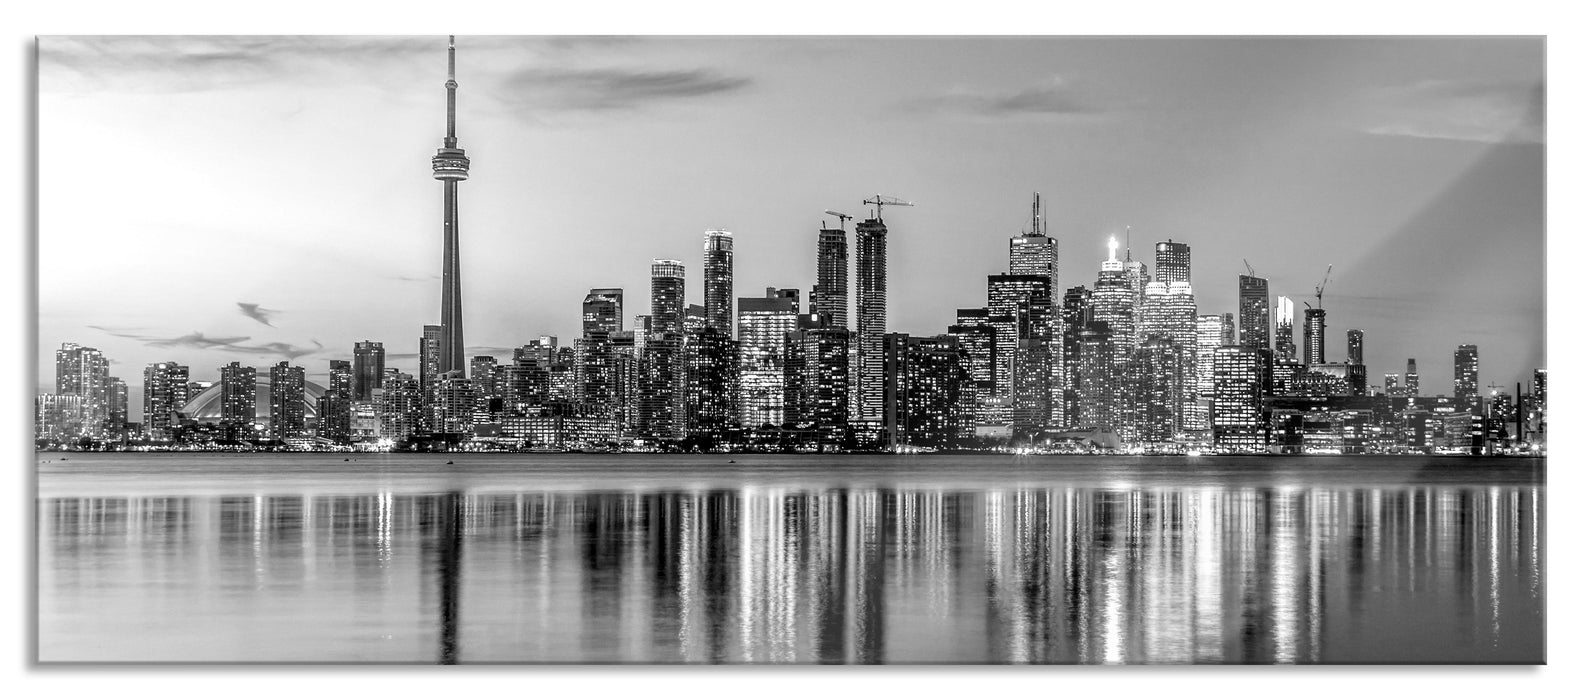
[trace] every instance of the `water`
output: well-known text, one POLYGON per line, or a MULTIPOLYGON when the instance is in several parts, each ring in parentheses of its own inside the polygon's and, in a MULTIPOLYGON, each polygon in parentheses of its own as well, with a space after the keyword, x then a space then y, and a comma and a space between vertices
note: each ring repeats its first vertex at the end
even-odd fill
POLYGON ((1542 460, 1450 458, 1236 458, 522 455, 329 455, 40 455, 38 471, 38 653, 40 661, 838 663, 1538 663, 1544 660, 1544 480, 1542 460))

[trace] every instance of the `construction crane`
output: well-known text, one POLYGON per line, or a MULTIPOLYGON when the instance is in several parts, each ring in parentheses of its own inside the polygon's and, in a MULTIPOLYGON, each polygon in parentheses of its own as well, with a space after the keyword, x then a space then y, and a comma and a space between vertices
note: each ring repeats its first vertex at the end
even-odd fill
POLYGON ((851 216, 837 211, 827 209, 824 213, 838 217, 841 230, 844 231, 845 222, 850 219, 855 218, 851 216))
POLYGON ((1248 273, 1248 277, 1256 277, 1256 275, 1253 268, 1248 261, 1244 257, 1243 261, 1248 273))
POLYGON ((862 204, 869 205, 874 205, 876 208, 876 219, 882 222, 882 208, 885 206, 916 206, 912 202, 901 200, 897 198, 880 194, 876 194, 873 199, 865 199, 862 204))
POLYGON ((1324 290, 1327 286, 1327 282, 1330 276, 1333 266, 1331 263, 1326 270, 1326 273, 1323 280, 1319 285, 1315 287, 1315 291, 1318 303, 1318 308, 1322 310, 1322 301, 1324 290))

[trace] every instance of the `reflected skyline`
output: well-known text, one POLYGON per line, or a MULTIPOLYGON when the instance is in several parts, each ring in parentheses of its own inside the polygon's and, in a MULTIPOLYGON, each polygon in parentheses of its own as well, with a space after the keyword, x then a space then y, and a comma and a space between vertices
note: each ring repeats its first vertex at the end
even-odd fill
POLYGON ((40 497, 39 651, 41 661, 87 660, 730 663, 1255 663, 1540 662, 1543 658, 1543 486, 1533 483, 1254 486, 1226 482, 1159 486, 1050 484, 997 488, 852 483, 815 475, 801 479, 690 486, 684 478, 611 490, 468 487, 465 479, 438 493, 386 488, 359 494, 253 492, 127 497, 40 497))

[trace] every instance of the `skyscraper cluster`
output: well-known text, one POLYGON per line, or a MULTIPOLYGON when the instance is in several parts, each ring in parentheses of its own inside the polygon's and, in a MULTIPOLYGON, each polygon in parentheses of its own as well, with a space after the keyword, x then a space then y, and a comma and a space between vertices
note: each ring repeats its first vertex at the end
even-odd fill
MULTIPOLYGON (((1328 362, 1325 308, 1305 304, 1300 347, 1296 339, 1294 302, 1282 295, 1271 308, 1269 281, 1248 268, 1237 280, 1236 312, 1200 313, 1194 289, 1191 245, 1171 239, 1153 244, 1153 268, 1113 237, 1093 277, 1062 290, 1059 248, 1036 193, 1029 227, 1009 237, 1005 269, 986 278, 984 299, 957 310, 954 323, 934 335, 892 332, 888 325, 888 227, 883 207, 912 205, 876 194, 873 213, 848 232, 844 213, 837 228, 821 227, 811 248, 818 276, 804 302, 800 288, 767 288, 762 296, 735 297, 735 234, 712 228, 702 238, 702 305, 689 304, 682 259, 653 259, 649 267, 650 307, 627 327, 624 289, 592 287, 582 299, 580 334, 567 344, 545 335, 514 349, 510 358, 464 354, 458 185, 469 178, 470 161, 456 137, 455 39, 448 49, 446 135, 429 164, 443 194, 440 323, 422 326, 414 375, 388 365, 382 341, 357 341, 350 360, 330 360, 327 387, 307 381, 306 369, 284 360, 262 372, 234 361, 220 368, 218 384, 191 381, 188 367, 168 361, 148 365, 143 378, 144 416, 134 438, 150 443, 406 446, 421 449, 515 446, 542 449, 666 449, 901 450, 941 448, 1249 452, 1473 451, 1497 442, 1514 422, 1517 440, 1543 422, 1539 374, 1527 402, 1501 393, 1480 394, 1477 346, 1456 348, 1453 397, 1422 397, 1414 359, 1403 377, 1386 373, 1383 389, 1369 385, 1361 329, 1347 329, 1345 361, 1328 362)), ((109 375, 100 352, 66 342, 57 353, 57 392, 38 397, 36 434, 42 442, 118 442, 128 438, 125 383, 109 375)))

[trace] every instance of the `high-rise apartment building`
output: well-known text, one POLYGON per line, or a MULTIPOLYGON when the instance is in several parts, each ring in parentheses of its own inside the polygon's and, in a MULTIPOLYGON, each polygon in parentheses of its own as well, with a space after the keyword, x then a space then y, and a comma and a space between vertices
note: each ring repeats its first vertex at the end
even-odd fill
POLYGON ((683 353, 685 305, 685 267, 677 260, 655 259, 651 265, 651 312, 648 317, 641 350, 637 407, 637 429, 645 437, 652 439, 680 439, 685 431, 685 369, 683 353))
POLYGON ((849 328, 848 256, 846 231, 842 229, 820 229, 817 246, 817 280, 809 307, 810 313, 815 313, 826 320, 826 326, 834 328, 849 328))
POLYGON ((243 430, 239 435, 248 433, 255 422, 257 406, 257 377, 255 368, 242 365, 238 362, 232 362, 220 368, 221 402, 221 424, 226 425, 233 425, 243 430))
POLYGON ((56 352, 56 395, 81 397, 81 402, 61 402, 60 406, 71 405, 80 407, 80 414, 72 416, 62 414, 61 432, 71 437, 106 438, 109 434, 108 361, 99 350, 74 343, 64 343, 56 352))
POLYGON ((144 371, 144 433, 148 440, 163 441, 174 439, 174 430, 180 423, 178 411, 188 400, 188 367, 172 362, 150 363, 144 371))
POLYGON ((304 437, 307 432, 304 397, 305 387, 305 368, 298 366, 293 366, 287 361, 282 361, 270 367, 270 438, 282 441, 304 437))
POLYGON ((912 337, 902 332, 885 335, 884 424, 887 444, 892 446, 939 447, 951 445, 961 436, 960 413, 962 388, 970 381, 962 353, 952 336, 912 337))
POLYGON ((1239 310, 1241 325, 1239 329, 1238 344, 1249 347, 1270 348, 1270 319, 1268 283, 1266 279, 1247 275, 1238 275, 1239 310))
POLYGON ((419 380, 426 389, 439 381, 443 373, 441 369, 441 353, 443 329, 440 325, 424 325, 423 333, 419 340, 419 351, 418 355, 419 369, 419 380))
POLYGON ((352 400, 362 402, 372 400, 374 390, 381 388, 384 374, 385 354, 382 342, 365 340, 355 343, 352 364, 352 400))
POLYGON ((376 395, 378 416, 379 437, 394 441, 401 441, 425 430, 426 420, 424 416, 425 391, 421 381, 408 374, 387 370, 381 389, 376 395))
POLYGON ((733 278, 734 263, 733 254, 733 237, 730 232, 721 230, 710 230, 705 232, 703 273, 705 318, 708 326, 723 331, 728 339, 733 335, 733 323, 732 302, 734 293, 733 278))
POLYGON ((1319 308, 1306 308, 1304 312, 1304 329, 1303 362, 1304 366, 1311 366, 1317 364, 1326 364, 1326 310, 1319 308))
POLYGON ((800 328, 788 335, 785 359, 785 424, 811 427, 820 446, 838 446, 845 436, 849 413, 849 381, 850 331, 841 327, 800 328))
POLYGON ((1454 355, 1454 397, 1459 402, 1474 401, 1478 396, 1479 374, 1479 366, 1478 349, 1476 345, 1464 344, 1458 346, 1454 355))
POLYGON ((884 408, 885 335, 887 331, 887 227, 880 218, 863 220, 856 227, 856 291, 855 295, 856 335, 856 370, 852 409, 861 420, 882 420, 884 408))
POLYGON ((352 435, 351 422, 352 414, 353 372, 351 362, 342 360, 330 360, 329 385, 318 401, 318 436, 338 444, 350 444, 352 435))

